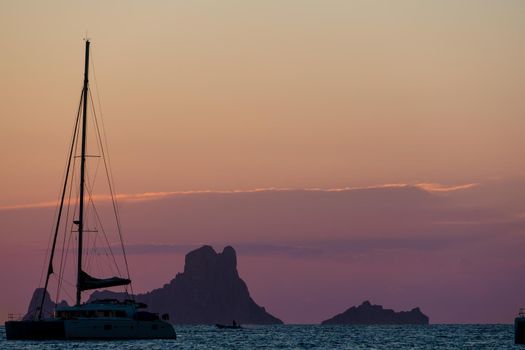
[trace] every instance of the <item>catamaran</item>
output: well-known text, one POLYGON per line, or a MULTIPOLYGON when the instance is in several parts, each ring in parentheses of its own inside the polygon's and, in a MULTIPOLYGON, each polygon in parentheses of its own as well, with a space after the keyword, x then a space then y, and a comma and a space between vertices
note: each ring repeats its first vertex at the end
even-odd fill
MULTIPOLYGON (((91 157, 87 153, 86 139, 87 138, 88 100, 93 105, 89 84, 90 41, 86 39, 85 45, 84 80, 65 175, 65 179, 59 204, 47 271, 41 302, 31 319, 13 320, 5 322, 6 337, 8 340, 73 339, 176 339, 176 334, 173 325, 168 322, 170 316, 166 314, 159 318, 158 314, 146 311, 147 305, 135 302, 131 293, 130 299, 122 301, 111 299, 96 300, 82 303, 82 292, 97 289, 131 285, 126 261, 127 277, 95 278, 83 269, 84 246, 84 234, 91 232, 86 225, 86 210, 88 202, 92 202, 91 186, 86 177, 86 158, 91 157), (53 266, 59 231, 64 217, 66 197, 71 194, 72 182, 71 178, 78 159, 80 164, 77 210, 74 211, 78 216, 72 222, 77 243, 76 260, 76 299, 74 306, 58 305, 50 316, 44 312, 44 302, 48 290, 50 277, 54 272, 53 266), (80 156, 76 153, 80 143, 80 156)), ((110 191, 120 237, 120 227, 114 193, 109 176, 108 177, 110 191)), ((122 250, 125 259, 124 244, 122 250)), ((101 157, 106 157, 103 150, 101 157)))

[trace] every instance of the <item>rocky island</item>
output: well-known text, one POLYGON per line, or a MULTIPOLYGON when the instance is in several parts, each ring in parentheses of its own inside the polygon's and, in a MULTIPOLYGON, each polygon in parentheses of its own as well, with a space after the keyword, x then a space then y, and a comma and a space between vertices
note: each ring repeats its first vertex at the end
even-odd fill
POLYGON ((373 305, 368 301, 364 301, 361 305, 352 307, 348 309, 344 312, 322 322, 323 325, 340 324, 416 324, 429 325, 429 318, 417 307, 409 311, 404 311, 396 312, 391 309, 385 309, 380 305, 373 305))
MULTIPOLYGON (((268 313, 265 308, 257 305, 250 295, 246 284, 240 277, 237 270, 236 251, 230 246, 225 247, 222 253, 218 253, 210 246, 204 246, 188 253, 185 258, 184 273, 178 273, 174 279, 162 287, 143 294, 136 295, 134 300, 147 304, 151 312, 169 313, 171 322, 177 324, 213 324, 220 323, 229 324, 234 320, 242 324, 282 324, 281 320, 268 313)), ((115 299, 122 300, 131 298, 128 294, 104 290, 94 292, 88 301, 98 299, 115 299)), ((38 288, 34 293, 25 319, 33 319, 40 304, 43 288, 38 288)), ((50 317, 55 306, 46 292, 44 307, 44 317, 50 317)))

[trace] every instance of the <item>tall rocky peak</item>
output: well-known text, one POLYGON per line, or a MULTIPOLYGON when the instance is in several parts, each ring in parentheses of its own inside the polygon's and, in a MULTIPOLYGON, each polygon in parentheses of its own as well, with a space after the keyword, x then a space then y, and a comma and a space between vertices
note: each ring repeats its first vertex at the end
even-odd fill
POLYGON ((225 247, 222 253, 216 253, 214 249, 210 246, 206 245, 191 252, 186 255, 185 260, 184 274, 191 277, 200 279, 213 278, 238 278, 236 253, 234 249, 230 246, 225 247))
MULTIPOLYGON (((229 246, 224 248, 222 253, 218 253, 210 246, 204 246, 188 253, 185 258, 184 273, 178 273, 172 281, 162 287, 143 294, 136 295, 135 300, 148 304, 151 311, 170 314, 171 322, 179 324, 201 324, 230 323, 234 320, 239 323, 250 324, 279 324, 283 322, 271 315, 262 307, 258 306, 250 296, 247 286, 237 273, 237 260, 235 250, 229 246)), ((125 299, 128 295, 103 291, 93 293, 90 299, 116 298, 125 299)))
POLYGON ((344 312, 322 322, 322 324, 429 324, 429 318, 417 307, 409 311, 404 311, 396 312, 390 309, 385 309, 380 305, 373 305, 368 301, 364 301, 361 305, 352 307, 348 309, 344 312))

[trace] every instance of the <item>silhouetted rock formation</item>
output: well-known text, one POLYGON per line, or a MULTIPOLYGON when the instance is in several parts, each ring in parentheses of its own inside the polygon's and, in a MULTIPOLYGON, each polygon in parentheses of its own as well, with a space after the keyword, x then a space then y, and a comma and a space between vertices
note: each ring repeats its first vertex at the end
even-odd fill
MULTIPOLYGON (((36 288, 32 296, 31 300, 29 304, 27 313, 23 316, 23 320, 33 320, 38 316, 38 312, 42 301, 42 294, 45 288, 36 288)), ((52 316, 57 305, 52 301, 50 297, 49 292, 45 292, 42 315, 43 318, 48 318, 52 316)), ((66 306, 68 305, 66 301, 62 300, 57 306, 66 306)))
MULTIPOLYGON (((22 319, 27 320, 31 320, 36 318, 42 301, 42 293, 44 292, 44 288, 37 288, 34 292, 30 301, 27 312, 22 319)), ((42 317, 48 317, 52 316, 55 308, 55 303, 52 301, 48 292, 45 293, 44 300, 42 317)))
POLYGON ((365 301, 359 307, 351 307, 344 312, 322 322, 323 325, 330 324, 425 324, 429 324, 429 318, 421 312, 419 308, 415 308, 410 311, 406 311, 396 312, 390 309, 385 309, 380 305, 372 305, 369 301, 365 301))
MULTIPOLYGON (((257 305, 250 296, 247 286, 238 274, 236 266, 236 252, 231 246, 225 247, 222 253, 217 254, 211 246, 204 246, 187 254, 185 258, 184 273, 178 273, 172 281, 160 288, 144 294, 135 295, 135 300, 146 303, 151 311, 161 313, 169 313, 171 322, 178 324, 213 324, 220 323, 229 324, 234 320, 242 324, 282 324, 282 321, 268 313, 264 308, 257 305)), ((99 299, 129 299, 128 294, 105 291, 96 291, 91 296, 90 300, 99 299)))

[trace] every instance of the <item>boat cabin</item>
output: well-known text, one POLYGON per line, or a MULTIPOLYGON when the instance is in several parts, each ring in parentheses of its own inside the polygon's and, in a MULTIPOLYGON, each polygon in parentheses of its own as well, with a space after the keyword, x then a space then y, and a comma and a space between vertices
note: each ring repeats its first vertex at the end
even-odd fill
POLYGON ((88 318, 136 318, 146 313, 150 315, 150 318, 158 319, 157 315, 138 310, 148 307, 142 303, 137 303, 131 300, 122 301, 112 300, 98 300, 88 303, 75 306, 69 306, 57 307, 55 314, 55 318, 69 320, 69 319, 88 318))

